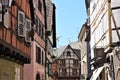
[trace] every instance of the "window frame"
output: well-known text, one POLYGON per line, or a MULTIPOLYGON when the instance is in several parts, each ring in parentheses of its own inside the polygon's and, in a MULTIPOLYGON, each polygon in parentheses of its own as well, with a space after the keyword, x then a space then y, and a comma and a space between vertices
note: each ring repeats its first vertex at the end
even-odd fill
POLYGON ((31 42, 31 38, 29 34, 31 30, 31 20, 30 19, 26 19, 25 24, 25 41, 27 42, 31 42), (26 24, 28 20, 28 22, 30 27, 28 28, 30 29, 27 29, 27 25, 26 24), (27 32, 28 34, 29 35, 26 34, 27 32), (28 36, 29 39, 27 39, 28 36))
POLYGON ((44 52, 42 50, 42 65, 44 65, 44 52))
POLYGON ((24 22, 25 18, 25 13, 20 10, 18 12, 18 36, 23 37, 25 37, 25 20, 24 22), (23 31, 21 35, 21 31, 19 30, 21 30, 21 26, 19 25, 22 25, 22 31, 23 31), (20 20, 22 18, 23 16, 23 18, 24 19, 20 20), (19 15, 22 15, 22 17, 21 16, 19 15))
POLYGON ((37 46, 36 47, 36 62, 39 64, 41 64, 41 48, 37 46))

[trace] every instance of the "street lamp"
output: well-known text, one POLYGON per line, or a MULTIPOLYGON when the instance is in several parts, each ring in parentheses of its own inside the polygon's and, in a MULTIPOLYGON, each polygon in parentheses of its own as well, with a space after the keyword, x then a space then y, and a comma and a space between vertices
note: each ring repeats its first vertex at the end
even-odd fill
POLYGON ((0 0, 0 25, 4 26, 4 16, 7 11, 7 8, 11 7, 13 2, 16 2, 12 0, 0 0))

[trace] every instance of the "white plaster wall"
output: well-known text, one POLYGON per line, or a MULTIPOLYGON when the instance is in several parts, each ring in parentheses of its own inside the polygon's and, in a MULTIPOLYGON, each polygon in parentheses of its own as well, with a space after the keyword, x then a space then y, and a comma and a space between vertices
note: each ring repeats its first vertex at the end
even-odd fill
MULTIPOLYGON (((103 47, 105 48, 109 43, 109 33, 108 28, 109 30, 108 19, 108 5, 107 0, 91 0, 90 7, 91 5, 90 10, 90 17, 91 33, 91 54, 92 58, 94 57, 93 48, 96 47, 103 47), (94 7, 93 9, 94 5, 96 5, 95 8, 94 7), (103 7, 101 6, 106 5, 103 7)), ((120 9, 116 9, 118 10, 112 10, 113 15, 114 15, 117 27, 120 27, 120 21, 119 23, 120 19, 120 15, 119 12, 120 14, 120 9)), ((116 42, 119 41, 118 36, 115 30, 112 30, 112 42, 116 42)), ((111 0, 111 6, 114 7, 120 6, 120 0, 111 0)), ((112 24, 111 25, 112 29, 115 28, 112 17, 111 20, 112 24)), ((119 33, 120 35, 120 31, 119 29, 119 33)))

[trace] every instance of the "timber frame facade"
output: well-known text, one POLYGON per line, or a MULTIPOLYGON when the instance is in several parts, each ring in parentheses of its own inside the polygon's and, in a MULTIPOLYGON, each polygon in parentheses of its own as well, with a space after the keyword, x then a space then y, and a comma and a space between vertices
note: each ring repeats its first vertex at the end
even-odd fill
POLYGON ((80 51, 75 49, 71 49, 73 48, 69 45, 67 46, 66 47, 59 58, 58 60, 57 58, 58 69, 57 73, 58 71, 58 80, 80 80, 81 71, 80 62, 80 51))
MULTIPOLYGON (((23 30, 23 28, 20 29, 20 26, 25 27, 24 29, 28 29, 27 28, 26 26, 30 25, 29 27, 31 27, 31 23, 32 22, 28 22, 28 25, 25 25, 27 22, 28 19, 30 21, 31 19, 30 11, 30 7, 29 7, 30 5, 28 1, 26 0, 24 2, 21 0, 16 0, 13 5, 9 8, 8 8, 6 13, 4 15, 4 20, 0 26, 0 55, 2 58, 6 58, 12 60, 16 62, 18 59, 18 62, 22 64, 22 63, 24 64, 25 63, 29 63, 30 61, 30 44, 29 40, 26 39, 28 39, 27 30, 23 30), (23 20, 24 21, 23 26, 21 20, 23 20), (22 18, 19 17, 24 17, 22 18), (27 11, 26 9, 27 7, 27 11)), ((29 29, 28 31, 30 31, 29 29)))
MULTIPOLYGON (((51 55, 49 56, 53 56, 53 54, 51 50, 54 47, 56 47, 56 32, 55 15, 55 11, 56 7, 55 6, 52 2, 52 0, 50 0, 50 6, 48 6, 48 0, 11 0, 12 2, 10 7, 7 7, 2 4, 1 3, 3 2, 6 4, 8 0, 1 0, 0 3, 0 76, 0 80, 41 80, 52 79, 54 75, 50 75, 50 72, 48 75, 49 78, 46 78, 46 74, 47 74, 46 68, 48 68, 48 66, 46 66, 47 61, 46 59, 48 58, 47 53, 48 55, 50 54, 46 52, 50 52, 51 55), (51 9, 52 7, 52 11, 50 11, 51 9)), ((51 73, 52 71, 52 64, 51 66, 51 73)))
POLYGON ((120 38, 120 26, 119 22, 120 18, 119 14, 120 8, 120 4, 119 2, 120 0, 86 0, 86 5, 88 16, 88 24, 89 22, 91 33, 90 31, 91 42, 90 40, 91 50, 91 59, 92 57, 91 65, 93 65, 94 66, 93 73, 90 80, 99 80, 97 79, 104 80, 116 80, 120 79, 119 74, 119 58, 117 58, 120 51, 119 52, 120 38), (97 77, 93 75, 98 74, 96 73, 99 72, 99 75, 97 77))
POLYGON ((31 59, 31 36, 30 38, 29 33, 31 30, 31 15, 30 6, 31 6, 29 1, 27 0, 14 0, 16 1, 12 1, 12 6, 4 9, 6 9, 6 11, 2 13, 0 13, 2 20, 0 23, 0 66, 3 66, 1 67, 0 68, 0 80, 23 80, 23 65, 26 63, 30 63, 31 59), (14 73, 16 74, 13 74, 14 73))

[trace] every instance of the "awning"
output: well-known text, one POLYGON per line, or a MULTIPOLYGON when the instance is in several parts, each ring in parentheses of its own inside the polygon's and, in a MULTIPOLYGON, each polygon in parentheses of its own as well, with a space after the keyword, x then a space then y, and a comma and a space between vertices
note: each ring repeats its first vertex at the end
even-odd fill
POLYGON ((90 79, 91 80, 96 80, 99 75, 102 71, 104 67, 104 66, 97 68, 93 73, 93 74, 90 79))

